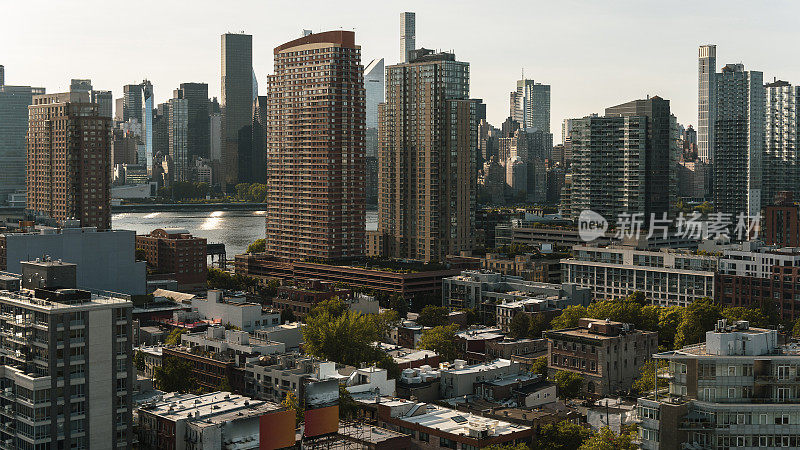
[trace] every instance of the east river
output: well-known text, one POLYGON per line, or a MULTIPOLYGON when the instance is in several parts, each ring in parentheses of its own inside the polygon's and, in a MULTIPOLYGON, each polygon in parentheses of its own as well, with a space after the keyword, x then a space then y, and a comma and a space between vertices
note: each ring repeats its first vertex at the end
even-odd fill
MULTIPOLYGON (((226 253, 229 259, 238 254, 243 253, 251 242, 264 237, 265 231, 265 211, 230 211, 196 212, 154 211, 156 212, 124 212, 112 214, 112 228, 119 229, 133 230, 138 234, 148 234, 153 230, 159 228, 185 228, 194 236, 206 238, 209 243, 224 243, 226 247, 226 253)), ((377 210, 367 210, 366 217, 366 230, 375 230, 377 226, 377 210)))

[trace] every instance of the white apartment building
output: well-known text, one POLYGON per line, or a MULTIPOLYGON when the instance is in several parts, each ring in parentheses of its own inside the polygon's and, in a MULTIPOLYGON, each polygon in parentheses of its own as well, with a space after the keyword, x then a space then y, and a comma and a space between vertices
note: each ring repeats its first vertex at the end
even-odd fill
POLYGON ((249 357, 285 352, 285 344, 254 337, 249 333, 241 330, 226 330, 223 326, 208 327, 205 331, 194 333, 188 333, 181 335, 181 345, 191 348, 199 348, 206 351, 218 353, 224 353, 249 357))
POLYGON ((740 248, 726 249, 719 261, 719 274, 754 277, 759 278, 771 278, 774 266, 796 267, 800 266, 800 248, 783 248, 772 246, 766 246, 758 241, 748 241, 741 244, 740 248))
POLYGON ((641 445, 644 449, 674 449, 686 444, 690 448, 716 449, 743 448, 799 448, 800 440, 800 347, 796 343, 780 345, 777 330, 752 328, 744 321, 731 325, 721 319, 715 329, 706 333, 706 342, 686 347, 679 350, 655 354, 655 358, 668 361, 668 368, 661 376, 669 381, 668 393, 652 394, 638 399, 641 445))
POLYGON ((0 293, 0 351, 3 363, 0 367, 0 447, 12 449, 67 448, 77 449, 116 448, 130 448, 134 440, 132 425, 132 391, 136 378, 132 361, 132 304, 127 296, 115 294, 100 295, 74 288, 76 269, 74 264, 50 262, 22 262, 24 275, 21 289, 8 283, 0 293))
POLYGON ((257 329, 280 325, 280 312, 265 308, 257 303, 249 302, 243 297, 224 297, 222 290, 209 290, 206 299, 191 298, 191 310, 203 319, 219 321, 222 325, 230 324, 243 331, 252 332, 257 329))
POLYGON ((717 269, 718 260, 716 256, 697 255, 687 251, 669 250, 653 251, 639 250, 629 247, 601 247, 577 245, 573 247, 573 257, 561 260, 564 282, 590 288, 595 299, 616 299, 623 298, 636 291, 640 291, 655 304, 666 306, 676 305, 685 306, 704 297, 714 298, 714 273, 717 269))

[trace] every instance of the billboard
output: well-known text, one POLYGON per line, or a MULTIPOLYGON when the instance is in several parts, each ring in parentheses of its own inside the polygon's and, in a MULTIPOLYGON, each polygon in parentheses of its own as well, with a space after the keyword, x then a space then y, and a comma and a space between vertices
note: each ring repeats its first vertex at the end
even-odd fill
POLYGON ((339 409, 338 405, 306 410, 304 420, 305 424, 304 437, 314 437, 337 433, 339 425, 339 409))
POLYGON ((339 396, 339 384, 337 379, 329 379, 329 380, 310 382, 305 386, 305 408, 306 410, 331 406, 338 404, 339 396))
POLYGON ((276 450, 294 446, 296 441, 295 426, 295 415, 294 411, 290 409, 280 411, 272 412, 262 415, 259 419, 259 450, 276 450))

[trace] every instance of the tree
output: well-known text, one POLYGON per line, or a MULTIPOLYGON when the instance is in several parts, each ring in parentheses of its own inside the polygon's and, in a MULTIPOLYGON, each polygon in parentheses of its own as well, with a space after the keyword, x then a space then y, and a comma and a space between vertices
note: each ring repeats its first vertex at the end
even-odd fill
POLYGON ((423 332, 417 348, 430 350, 435 352, 440 355, 443 360, 450 361, 458 357, 459 353, 455 343, 456 335, 458 327, 455 323, 450 325, 438 326, 423 332))
POLYGON ((662 360, 650 359, 643 364, 641 368, 640 373, 632 385, 632 390, 639 395, 644 395, 653 390, 657 383, 657 388, 660 389, 666 387, 668 383, 665 379, 658 378, 656 374, 658 369, 664 369, 667 367, 667 363, 662 360))
POLYGON ((534 313, 529 316, 529 324, 528 328, 527 337, 534 339, 538 339, 542 338, 542 334, 549 329, 550 325, 544 314, 540 313, 534 313))
POLYGON ((133 360, 133 362, 138 372, 144 372, 146 367, 145 360, 145 353, 140 350, 136 350, 133 360))
POLYGON ((138 261, 146 261, 147 259, 146 254, 146 250, 145 250, 141 248, 136 248, 135 251, 135 260, 138 261))
POLYGON ((547 356, 542 356, 535 359, 531 367, 531 372, 532 372, 541 376, 541 379, 546 379, 548 371, 548 365, 547 356))
POLYGON ((408 309, 408 301, 399 294, 394 294, 389 300, 388 307, 392 309, 397 312, 400 317, 405 318, 407 317, 408 309))
POLYGON ((396 314, 389 313, 366 315, 356 311, 350 311, 345 303, 335 297, 319 303, 306 317, 306 324, 302 330, 304 341, 304 350, 313 356, 344 364, 359 367, 363 364, 375 364, 381 361, 386 354, 374 346, 374 343, 380 341, 386 333, 390 322, 396 319, 396 314))
POLYGON ((583 426, 569 422, 565 420, 555 423, 549 423, 543 426, 537 434, 534 444, 533 450, 577 450, 582 444, 586 440, 591 436, 591 431, 583 426))
POLYGON ((247 247, 247 253, 262 253, 266 251, 265 244, 265 238, 260 238, 262 239, 258 239, 252 243, 247 247))
POLYGON ((558 396, 564 399, 580 397, 583 390, 583 378, 579 373, 568 371, 559 371, 555 374, 554 379, 557 389, 558 396))
POLYGON ((792 335, 795 337, 800 337, 800 317, 798 317, 795 322, 794 325, 792 332, 792 335))
POLYGON ((577 305, 573 305, 564 308, 561 314, 553 319, 550 325, 551 329, 555 330, 576 327, 580 318, 588 317, 587 307, 577 305))
POLYGON ((164 344, 168 346, 175 346, 181 343, 181 335, 187 331, 181 328, 173 328, 165 339, 164 344))
POLYGON ((154 383, 157 388, 163 391, 170 392, 179 392, 184 393, 189 392, 197 388, 197 384, 193 374, 191 364, 185 360, 173 357, 168 357, 163 359, 161 366, 154 369, 154 383))
POLYGON ((293 391, 288 391, 285 396, 284 400, 282 402, 282 406, 295 411, 296 419, 296 426, 304 421, 304 411, 297 397, 293 391))
POLYGON ((722 316, 732 323, 743 320, 749 322, 751 326, 758 327, 765 327, 770 325, 769 319, 760 308, 731 307, 727 307, 722 310, 722 316))
POLYGON ((685 308, 684 315, 677 329, 675 341, 675 348, 681 348, 684 346, 698 343, 704 338, 707 331, 713 330, 716 323, 722 316, 720 307, 714 303, 711 299, 706 297, 692 303, 685 308))
POLYGON ((515 444, 507 444, 503 445, 499 444, 494 444, 484 448, 481 450, 530 450, 529 446, 523 443, 515 444))
POLYGON ((281 323, 286 324, 284 323, 296 322, 297 320, 296 316, 295 315, 292 310, 288 308, 285 308, 281 310, 281 323))
POLYGON ((531 320, 528 314, 521 311, 516 313, 509 324, 509 328, 511 336, 515 338, 522 338, 528 336, 531 320))
POLYGON ((226 376, 221 382, 217 388, 218 391, 225 392, 233 392, 234 390, 228 378, 226 376))
POLYGON ((607 427, 604 427, 587 440, 580 446, 579 450, 635 450, 639 447, 634 443, 634 436, 630 433, 625 433, 618 435, 607 427))
POLYGON ((339 410, 339 419, 354 419, 359 409, 358 405, 349 392, 343 384, 339 384, 339 400, 338 404, 339 410))
POLYGON ((446 307, 440 306, 428 305, 422 309, 417 320, 417 324, 426 327, 435 327, 448 324, 448 311, 446 307))
POLYGON ((659 309, 658 330, 659 345, 668 350, 672 350, 674 347, 677 330, 684 317, 685 308, 678 306, 672 306, 659 309))

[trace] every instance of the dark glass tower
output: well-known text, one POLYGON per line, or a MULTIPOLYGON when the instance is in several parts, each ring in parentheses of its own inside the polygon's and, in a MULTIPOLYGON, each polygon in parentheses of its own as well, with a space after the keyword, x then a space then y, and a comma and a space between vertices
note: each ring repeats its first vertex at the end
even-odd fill
POLYGON ((252 36, 245 34, 232 34, 228 33, 221 36, 221 97, 222 119, 222 184, 236 184, 239 180, 239 140, 241 129, 252 126, 253 85, 252 50, 252 36))

